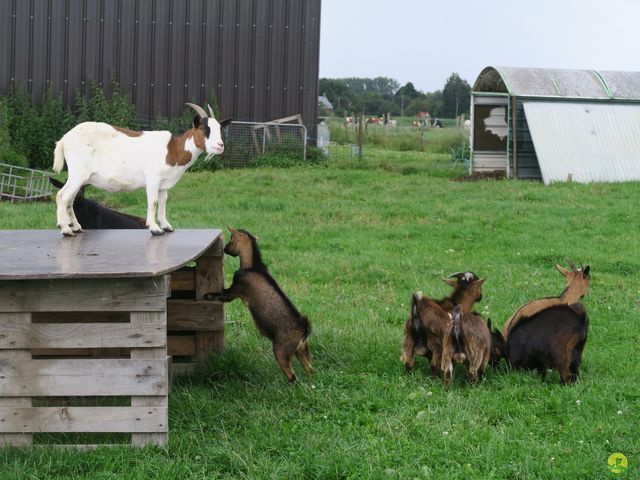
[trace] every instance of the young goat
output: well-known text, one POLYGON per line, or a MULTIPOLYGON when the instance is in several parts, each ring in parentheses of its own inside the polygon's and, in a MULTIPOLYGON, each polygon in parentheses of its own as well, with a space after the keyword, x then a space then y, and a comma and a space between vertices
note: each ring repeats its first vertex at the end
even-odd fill
POLYGON ((589 319, 583 305, 579 302, 569 305, 555 305, 542 310, 529 317, 522 318, 511 330, 510 336, 506 340, 496 328, 492 333, 492 359, 506 358, 509 364, 515 367, 536 370, 544 379, 548 368, 556 368, 560 373, 562 385, 572 383, 578 378, 582 357, 582 353, 587 339, 589 319))
POLYGON ((474 382, 482 378, 490 358, 491 334, 487 324, 480 315, 470 312, 470 305, 457 305, 453 311, 453 317, 446 330, 443 339, 441 367, 444 374, 444 383, 446 388, 450 385, 453 371, 453 363, 464 363, 467 367, 467 376, 470 381, 474 382))
POLYGON ((563 292, 557 297, 546 297, 532 301, 520 307, 505 324, 503 330, 503 336, 507 340, 511 332, 523 318, 529 318, 541 311, 552 306, 563 305, 568 305, 576 303, 585 296, 588 292, 590 284, 590 266, 578 268, 569 260, 570 271, 557 264, 556 268, 567 280, 567 286, 563 292))
POLYGON ((313 372, 308 341, 311 329, 308 318, 301 315, 270 274, 262 260, 260 251, 255 237, 245 230, 239 230, 229 227, 232 237, 223 250, 226 254, 240 257, 240 268, 235 272, 232 285, 216 297, 221 301, 226 302, 239 298, 247 305, 259 331, 272 342, 274 355, 280 367, 292 383, 297 380, 291 364, 294 353, 308 374, 313 372))
POLYGON ((133 131, 104 123, 84 122, 74 127, 57 142, 54 154, 53 170, 60 173, 66 160, 69 173, 67 182, 57 195, 57 224, 64 236, 72 236, 83 230, 72 208, 73 200, 82 186, 88 184, 113 192, 128 191, 145 188, 147 196, 147 211, 146 224, 152 234, 159 235, 174 229, 166 218, 166 205, 168 190, 173 187, 200 154, 204 151, 211 155, 221 155, 225 149, 221 136, 221 127, 225 127, 231 120, 217 123, 210 106, 209 115, 199 106, 188 103, 198 114, 194 119, 192 128, 181 136, 173 137, 169 131, 133 131))
POLYGON ((415 355, 424 356, 430 360, 431 371, 433 375, 439 375, 441 363, 442 341, 446 328, 451 319, 451 313, 457 304, 463 304, 471 307, 474 303, 482 299, 481 287, 486 278, 480 279, 472 272, 460 272, 441 279, 455 290, 447 297, 440 300, 431 299, 418 292, 412 296, 412 304, 410 316, 404 327, 404 333, 403 352, 400 358, 408 372, 413 368, 415 355))
MULTIPOLYGON (((144 218, 130 215, 110 209, 92 200, 86 198, 84 195, 86 187, 83 186, 74 198, 73 207, 74 215, 85 229, 142 229, 146 228, 144 218)), ((64 183, 50 177, 51 184, 59 189, 63 188, 64 183)))

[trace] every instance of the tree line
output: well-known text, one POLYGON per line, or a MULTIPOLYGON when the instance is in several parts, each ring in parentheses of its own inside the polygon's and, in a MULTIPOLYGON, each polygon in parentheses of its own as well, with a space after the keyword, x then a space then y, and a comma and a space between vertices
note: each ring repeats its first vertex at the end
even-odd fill
POLYGON ((414 116, 420 112, 427 111, 434 117, 453 118, 463 113, 469 114, 471 86, 455 72, 448 78, 442 90, 431 92, 423 92, 416 89, 411 81, 402 86, 394 79, 386 77, 366 78, 345 78, 339 79, 321 78, 319 82, 319 94, 326 96, 333 105, 335 114, 339 116, 349 116, 363 111, 369 115, 382 115, 389 113, 394 116, 414 116))

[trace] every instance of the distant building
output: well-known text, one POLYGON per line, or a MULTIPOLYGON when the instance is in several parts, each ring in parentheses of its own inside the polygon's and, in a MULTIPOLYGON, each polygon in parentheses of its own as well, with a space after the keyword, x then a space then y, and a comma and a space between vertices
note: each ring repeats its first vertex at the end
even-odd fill
POLYGON ((502 171, 510 178, 541 178, 546 183, 561 181, 594 182, 599 181, 610 182, 640 180, 640 72, 548 69, 540 68, 487 67, 478 76, 471 95, 471 172, 502 171))
POLYGON ((333 116, 334 114, 334 108, 332 104, 329 100, 325 95, 320 95, 318 98, 318 105, 325 111, 327 116, 333 116))

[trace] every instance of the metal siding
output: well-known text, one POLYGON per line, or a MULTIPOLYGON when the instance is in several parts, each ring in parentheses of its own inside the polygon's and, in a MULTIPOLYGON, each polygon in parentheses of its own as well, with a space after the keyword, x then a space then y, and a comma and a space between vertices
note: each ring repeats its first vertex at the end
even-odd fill
POLYGON ((237 40, 238 44, 237 55, 238 56, 236 78, 234 85, 234 94, 236 98, 236 107, 234 110, 234 117, 238 120, 251 120, 252 91, 251 87, 252 81, 254 36, 254 14, 255 0, 250 0, 239 4, 237 20, 237 40))
POLYGON ((202 31, 204 22, 203 13, 203 4, 202 0, 190 0, 187 21, 188 22, 186 39, 187 57, 186 85, 184 97, 191 102, 202 104, 204 99, 202 95, 201 79, 203 78, 203 73, 204 65, 202 61, 203 53, 206 44, 202 41, 203 35, 202 31))
POLYGON ((269 120, 285 117, 284 108, 284 72, 285 66, 283 60, 287 54, 287 50, 286 35, 284 35, 287 7, 287 0, 273 0, 272 7, 272 17, 270 23, 270 58, 268 86, 269 112, 272 116, 269 120))
POLYGON ((4 72, 0 77, 0 92, 4 92, 11 87, 11 79, 13 75, 11 57, 12 59, 13 43, 13 20, 12 3, 6 0, 0 3, 0 72, 4 72))
POLYGON ((75 104, 75 92, 86 93, 88 82, 94 80, 101 84, 106 96, 111 96, 111 75, 116 74, 122 90, 132 93, 140 119, 149 120, 158 116, 178 116, 184 111, 184 102, 192 99, 203 104, 214 93, 225 115, 244 120, 266 120, 301 113, 307 125, 314 125, 317 99, 320 23, 320 0, 107 0, 0 0, 0 95, 11 86, 13 77, 19 83, 31 84, 37 101, 49 83, 57 94, 63 92, 67 105, 75 104), (12 8, 17 10, 14 20, 12 8))
POLYGON ((136 73, 136 110, 139 112, 146 112, 144 120, 148 121, 153 119, 150 115, 151 91, 150 87, 151 79, 150 57, 149 53, 153 50, 151 39, 152 31, 152 22, 153 0, 139 0, 138 13, 137 36, 137 42, 138 54, 136 57, 135 69, 136 73))
POLYGON ((301 28, 294 28, 297 26, 301 27, 303 24, 303 3, 295 0, 288 0, 288 7, 287 24, 285 27, 285 34, 287 37, 287 55, 285 65, 285 76, 284 95, 285 99, 284 110, 284 116, 301 113, 302 108, 300 96, 301 76, 300 77, 301 67, 300 62, 296 60, 301 58, 302 52, 303 32, 301 28))
POLYGON ((524 102, 524 108, 545 184, 555 181, 566 181, 570 173, 574 181, 585 183, 601 181, 610 182, 640 180, 640 105, 626 104, 603 104, 583 102, 578 103, 560 102, 524 102))
POLYGON ((270 58, 270 46, 269 42, 270 36, 270 19, 271 5, 270 0, 261 0, 257 2, 255 17, 256 26, 254 54, 252 61, 254 68, 254 73, 252 81, 253 87, 252 120, 257 121, 266 121, 268 118, 268 92, 267 88, 268 80, 268 69, 270 58))
POLYGON ((32 37, 33 47, 32 45, 31 72, 29 83, 31 85, 33 98, 39 102, 42 97, 47 85, 47 65, 48 31, 48 6, 46 1, 41 1, 33 3, 32 37))

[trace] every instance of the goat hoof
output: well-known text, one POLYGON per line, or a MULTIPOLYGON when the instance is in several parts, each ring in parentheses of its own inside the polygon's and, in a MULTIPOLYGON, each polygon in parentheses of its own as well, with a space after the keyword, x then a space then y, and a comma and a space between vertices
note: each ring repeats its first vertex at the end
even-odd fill
POLYGON ((62 232, 63 236, 68 237, 75 237, 76 235, 76 233, 75 233, 69 229, 63 229, 62 232))
POLYGON ((164 234, 165 233, 164 230, 157 228, 159 229, 149 229, 151 234, 155 236, 159 236, 164 234))
POLYGON ((174 228, 170 226, 166 227, 162 227, 164 232, 173 232, 174 230, 174 228))

